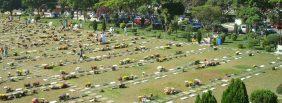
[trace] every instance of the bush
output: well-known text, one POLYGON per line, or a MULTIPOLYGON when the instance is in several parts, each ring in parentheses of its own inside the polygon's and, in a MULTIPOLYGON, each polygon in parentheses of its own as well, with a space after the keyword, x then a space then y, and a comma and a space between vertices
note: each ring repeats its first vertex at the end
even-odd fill
POLYGON ((38 15, 35 15, 34 20, 37 21, 41 19, 40 15, 36 14, 38 15))
POLYGON ((238 48, 240 49, 244 49, 244 45, 242 44, 238 44, 238 48))
POLYGON ((278 103, 277 95, 269 90, 258 90, 254 91, 251 95, 251 98, 250 99, 252 103, 278 103))
POLYGON ((126 23, 120 23, 120 28, 122 28, 122 29, 126 27, 126 23))
POLYGON ((271 52, 272 50, 271 46, 265 46, 265 50, 268 52, 271 52))
POLYGON ((253 48, 254 48, 256 41, 252 39, 251 38, 248 42, 247 47, 252 49, 253 48))
POLYGON ((280 84, 277 88, 276 92, 281 95, 282 95, 282 84, 280 84))
POLYGON ((247 91, 245 85, 243 81, 239 79, 232 79, 227 89, 223 92, 222 97, 221 103, 249 103, 249 101, 247 91))
POLYGON ((222 42, 223 44, 225 42, 227 34, 226 36, 226 34, 222 34, 221 36, 222 42))
POLYGON ((217 46, 217 39, 215 37, 212 41, 212 45, 215 46, 217 46))
POLYGON ((137 29, 132 29, 132 32, 137 32, 137 29))
POLYGON ((120 31, 119 30, 115 30, 116 33, 119 34, 120 34, 120 31))
POLYGON ((238 36, 235 34, 232 35, 232 40, 235 41, 237 40, 238 36))
POLYGON ((153 28, 149 27, 145 29, 147 30, 145 31, 149 31, 149 33, 152 29, 153 28))
POLYGON ((202 39, 202 35, 203 34, 199 33, 195 36, 197 36, 197 40, 199 44, 201 43, 202 39))
POLYGON ((161 39, 161 34, 160 32, 157 36, 158 39, 161 39))
POLYGON ((107 28, 105 20, 103 20, 102 25, 102 31, 106 31, 106 27, 107 28))

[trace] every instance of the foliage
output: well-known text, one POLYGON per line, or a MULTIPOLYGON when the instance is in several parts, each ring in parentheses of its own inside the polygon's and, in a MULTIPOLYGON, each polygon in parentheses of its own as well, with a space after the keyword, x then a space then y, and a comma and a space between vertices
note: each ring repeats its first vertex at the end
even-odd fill
POLYGON ((95 31, 97 31, 98 25, 97 21, 95 19, 91 24, 92 29, 95 31))
POLYGON ((226 39, 227 34, 224 33, 220 35, 221 39, 222 39, 222 43, 224 43, 226 39))
POLYGON ((238 36, 236 34, 232 34, 232 40, 235 41, 237 40, 238 36))
POLYGON ((281 95, 282 93, 282 84, 280 84, 277 88, 276 92, 281 95))
POLYGON ((208 92, 202 94, 202 97, 201 97, 198 95, 195 101, 195 103, 217 103, 217 102, 216 98, 212 95, 212 91, 209 90, 208 92))
POLYGON ((2 12, 9 11, 11 14, 9 15, 13 15, 12 14, 12 10, 21 8, 22 7, 21 4, 21 0, 0 0, 0 11, 2 12))
POLYGON ((257 42, 255 39, 249 39, 248 42, 247 47, 253 49, 257 42))
POLYGON ((143 5, 138 8, 137 9, 138 12, 144 14, 145 14, 149 11, 151 10, 145 5, 143 5))
POLYGON ((202 103, 201 100, 201 99, 200 95, 197 95, 195 102, 196 103, 202 103))
POLYGON ((239 79, 232 79, 230 84, 227 89, 223 92, 221 103, 249 103, 247 91, 245 86, 244 82, 239 79))
POLYGON ((211 26, 216 23, 216 22, 220 20, 221 12, 221 10, 219 6, 205 5, 204 6, 200 6, 192 8, 192 16, 196 18, 201 21, 206 29, 210 29, 212 28, 211 26))
POLYGON ((49 1, 47 0, 22 0, 23 4, 28 7, 33 9, 37 9, 39 13, 40 7, 43 7, 41 6, 49 1))
POLYGON ((250 99, 252 103, 278 103, 277 95, 269 90, 257 90, 253 92, 252 91, 251 97, 250 99))
POLYGON ((196 36, 198 43, 200 44, 202 40, 202 33, 200 32, 198 32, 196 36))
POLYGON ((267 52, 271 52, 272 51, 272 47, 270 46, 265 46, 266 53, 267 52))
POLYGON ((238 48, 240 49, 244 49, 244 45, 242 44, 238 44, 238 48))
POLYGON ((122 22, 124 23, 120 23, 120 28, 123 28, 121 29, 125 28, 126 24, 127 23, 122 22))
POLYGON ((215 46, 217 46, 217 39, 215 37, 212 41, 212 45, 215 46))
POLYGON ((185 9, 184 5, 182 3, 178 2, 175 3, 169 2, 168 3, 164 3, 162 6, 163 9, 167 9, 169 14, 170 14, 171 17, 169 18, 172 18, 176 15, 182 15, 184 13, 185 9))
POLYGON ((243 22, 249 24, 247 25, 251 25, 258 22, 262 20, 262 15, 258 8, 254 7, 243 7, 239 9, 237 13, 237 16, 243 19, 243 22))
POLYGON ((102 25, 102 31, 106 31, 107 25, 106 27, 106 22, 107 21, 103 20, 102 25))
POLYGON ((40 20, 40 14, 39 16, 38 14, 34 16, 34 20, 36 21, 40 20))

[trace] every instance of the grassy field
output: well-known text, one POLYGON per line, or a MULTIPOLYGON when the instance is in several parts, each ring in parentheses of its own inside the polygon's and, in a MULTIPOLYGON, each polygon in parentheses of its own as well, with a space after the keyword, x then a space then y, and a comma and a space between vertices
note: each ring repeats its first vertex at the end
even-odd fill
MULTIPOLYGON (((226 78, 225 74, 244 74, 248 69, 255 70, 252 65, 265 65, 277 60, 277 58, 282 56, 264 52, 256 53, 256 51, 247 49, 237 49, 237 45, 243 42, 243 38, 241 35, 238 40, 234 41, 227 39, 223 46, 219 46, 219 50, 215 50, 207 45, 200 45, 193 43, 187 43, 185 38, 176 38, 181 34, 186 33, 182 31, 171 35, 165 34, 159 30, 155 31, 147 31, 144 29, 138 29, 139 36, 135 36, 130 32, 128 37, 122 33, 106 37, 110 44, 102 45, 95 41, 94 33, 87 27, 88 23, 85 24, 85 29, 77 31, 67 31, 53 30, 45 26, 47 22, 52 21, 56 27, 60 24, 58 19, 43 19, 39 24, 31 24, 25 28, 25 24, 13 22, 0 25, 0 31, 4 34, 0 36, 1 44, 10 46, 10 56, 0 61, 1 70, 0 75, 4 81, 8 79, 8 73, 14 77, 23 78, 23 80, 16 79, 16 82, 7 81, 0 84, 0 93, 5 93, 5 86, 15 89, 20 88, 25 88, 23 84, 32 83, 36 81, 40 82, 43 86, 33 89, 38 90, 38 94, 34 94, 7 101, 1 101, 1 103, 25 103, 29 102, 34 98, 44 98, 50 101, 58 101, 58 98, 61 94, 68 93, 72 96, 77 96, 80 98, 68 101, 79 101, 83 100, 87 102, 96 96, 102 102, 113 101, 117 103, 131 103, 137 101, 139 96, 152 94, 156 96, 155 100, 164 100, 172 96, 163 94, 163 89, 167 87, 173 87, 182 91, 193 90, 184 86, 184 81, 189 80, 200 79, 204 85, 210 84, 212 79, 221 78, 226 78), (179 67, 183 67, 192 62, 197 60, 220 61, 226 57, 231 60, 218 66, 201 69, 188 69, 184 72, 169 70, 179 67), (79 56, 76 54, 79 50, 78 44, 83 45, 86 57, 108 56, 114 54, 118 54, 117 56, 113 56, 109 59, 104 58, 100 61, 79 61, 79 56), (119 83, 118 78, 127 75, 133 75, 138 78, 131 81, 126 81, 128 87, 123 89, 113 89, 113 86, 109 86, 110 82, 119 83), (48 84, 53 82, 61 82, 70 84, 70 88, 55 90, 43 91, 44 88, 49 88, 48 84), (146 56, 158 54, 163 58, 171 58, 162 62, 158 62, 155 60, 147 61, 141 66, 137 66, 138 62, 142 61, 146 56), (61 70, 68 73, 75 72, 78 78, 66 80, 61 80, 61 70), (107 46, 113 47, 122 43, 127 44, 129 47, 105 51, 98 50, 107 46), (16 76, 16 72, 20 70, 30 70, 31 74, 27 76, 16 76), (90 72, 92 66, 99 66, 102 74, 94 74, 90 72), (156 74, 158 66, 163 66, 169 71, 164 73, 156 74), (135 62, 125 65, 121 65, 120 61, 128 58, 135 62), (42 64, 54 65, 54 69, 43 69, 42 64), (100 86, 100 87, 85 89, 85 85, 90 83, 93 86, 100 86), (136 51, 135 48, 145 46, 148 50, 140 51, 136 51), (166 46, 169 44, 173 44, 170 49, 161 49, 161 46, 166 46), (68 45, 68 49, 64 50, 57 50, 63 45, 68 45), (120 66, 116 72, 110 69, 114 65, 120 66), (79 66, 84 73, 79 74, 76 68, 79 66), (183 56, 175 54, 180 51, 187 55, 183 56), (242 55, 236 56, 235 51, 241 51, 242 55), (65 63, 65 66, 57 66, 61 62, 65 63), (161 33, 161 39, 154 38, 161 33), (248 53, 255 53, 255 56, 248 56, 248 53), (18 60, 15 58, 26 57, 26 59, 18 60), (16 64, 14 66, 8 65, 12 63, 16 64), (175 45, 183 44, 179 47, 175 45), (27 44, 28 48, 23 47, 27 44), (144 73, 149 76, 143 76, 144 73), (11 55, 16 53, 19 55, 11 55), (136 80, 140 80, 138 84, 136 80)), ((249 94, 256 89, 268 89, 275 92, 277 86, 282 83, 280 78, 282 73, 281 70, 273 71, 267 68, 266 73, 245 80, 249 94)), ((214 93, 219 102, 222 92, 226 87, 217 86, 214 93)), ((178 103, 193 103, 194 98, 192 97, 185 100, 175 99, 174 101, 178 103)), ((198 88, 195 88, 199 93, 202 91, 198 88)))

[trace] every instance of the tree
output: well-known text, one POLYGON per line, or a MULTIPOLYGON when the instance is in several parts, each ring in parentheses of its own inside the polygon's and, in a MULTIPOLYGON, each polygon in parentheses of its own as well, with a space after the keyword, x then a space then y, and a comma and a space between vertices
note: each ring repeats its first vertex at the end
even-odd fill
POLYGON ((81 5, 79 5, 79 8, 81 8, 83 12, 84 20, 88 19, 85 17, 87 17, 87 13, 88 9, 92 8, 92 6, 96 3, 98 3, 98 0, 80 0, 81 4, 80 2, 81 5))
POLYGON ((97 31, 98 25, 97 21, 95 19, 91 24, 93 30, 96 31, 97 31))
POLYGON ((262 15, 260 11, 259 12, 258 8, 254 7, 244 7, 240 9, 239 8, 238 15, 239 17, 243 18, 243 22, 248 23, 246 24, 253 25, 255 23, 260 22, 258 21, 262 20, 262 15))
POLYGON ((13 12, 11 12, 15 9, 18 9, 22 7, 21 4, 21 0, 0 0, 0 11, 2 12, 9 11, 11 16, 13 15, 13 12))
POLYGON ((201 22, 202 22, 203 25, 205 29, 212 29, 212 26, 219 21, 220 21, 221 11, 221 10, 219 6, 205 5, 204 6, 200 6, 192 8, 192 16, 199 20, 201 22))
POLYGON ((68 4, 68 0, 58 0, 58 2, 61 6, 61 13, 63 14, 65 11, 65 9, 68 4))
POLYGON ((202 33, 200 32, 198 32, 196 36, 198 43, 200 44, 202 40, 202 33))
POLYGON ((221 103, 249 103, 247 91, 245 86, 244 82, 239 79, 232 79, 230 84, 227 89, 223 92, 221 103))
POLYGON ((251 95, 251 98, 250 99, 252 103, 278 103, 277 95, 269 90, 258 90, 254 91, 251 95))
POLYGON ((168 31, 168 26, 171 20, 170 15, 168 12, 168 9, 163 9, 161 13, 161 14, 163 18, 164 31, 168 31))
POLYGON ((22 0, 24 5, 31 9, 31 10, 35 10, 36 9, 39 16, 41 10, 44 5, 44 4, 48 2, 48 0, 22 0))
POLYGON ((195 102, 196 103, 217 103, 217 102, 216 98, 212 95, 212 91, 209 90, 208 92, 202 94, 201 98, 200 95, 197 96, 195 102))
POLYGON ((201 99, 200 95, 197 95, 195 102, 196 103, 202 103, 201 100, 201 99))
POLYGON ((185 29, 185 30, 187 33, 186 34, 186 38, 188 42, 192 42, 191 41, 192 36, 191 35, 193 31, 193 29, 192 25, 188 24, 185 29))

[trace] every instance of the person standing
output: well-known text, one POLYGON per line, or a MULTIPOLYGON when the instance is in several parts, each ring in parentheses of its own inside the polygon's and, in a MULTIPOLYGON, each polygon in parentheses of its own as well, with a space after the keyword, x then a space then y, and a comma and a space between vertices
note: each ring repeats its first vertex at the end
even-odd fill
POLYGON ((127 37, 127 27, 125 25, 124 29, 124 33, 127 37))
POLYGON ((79 60, 83 60, 83 56, 84 52, 81 44, 79 44, 80 51, 79 52, 79 60))
POLYGON ((8 57, 8 47, 6 45, 3 50, 3 57, 8 57))

